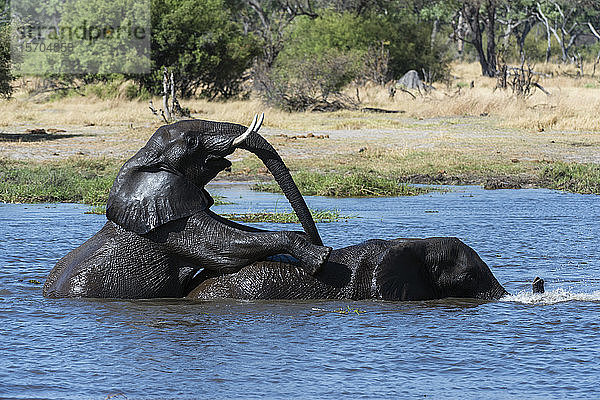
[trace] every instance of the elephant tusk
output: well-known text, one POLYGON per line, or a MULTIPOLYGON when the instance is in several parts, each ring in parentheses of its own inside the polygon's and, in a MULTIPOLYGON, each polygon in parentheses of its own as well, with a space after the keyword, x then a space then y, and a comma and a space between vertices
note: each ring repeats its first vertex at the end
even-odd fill
POLYGON ((260 119, 258 121, 253 131, 254 131, 256 134, 262 125, 264 118, 264 113, 261 113, 260 119))
POLYGON ((232 146, 237 147, 245 141, 245 140, 252 132, 256 124, 258 116, 258 114, 255 114, 251 124, 244 133, 234 139, 232 146))
POLYGON ((251 133, 257 133, 260 128, 264 119, 264 113, 261 113, 260 119, 258 119, 258 114, 255 114, 255 115, 251 124, 243 134, 234 139, 234 140, 232 144, 233 147, 237 147, 242 144, 251 133))

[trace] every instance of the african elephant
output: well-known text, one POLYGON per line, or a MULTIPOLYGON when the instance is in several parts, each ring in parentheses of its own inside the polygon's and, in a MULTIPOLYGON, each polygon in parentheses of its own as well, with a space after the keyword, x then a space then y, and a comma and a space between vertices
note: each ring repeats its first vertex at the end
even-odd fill
POLYGON ((475 298, 489 300, 498 299, 507 293, 475 251, 456 238, 430 238, 422 239, 369 240, 354 246, 333 250, 327 263, 313 277, 300 267, 288 263, 263 261, 244 267, 238 273, 214 276, 203 271, 198 275, 199 284, 187 297, 191 299, 208 300, 228 298, 243 299, 345 299, 426 300, 450 297, 475 298))
POLYGON ((183 121, 160 127, 141 150, 122 166, 109 193, 106 215, 108 220, 102 229, 83 244, 59 260, 47 278, 43 290, 44 297, 138 298, 184 297, 195 284, 194 276, 201 268, 219 273, 234 272, 251 263, 278 254, 289 254, 298 259, 309 274, 316 272, 328 258, 331 248, 323 246, 309 210, 282 160, 270 144, 257 133, 263 120, 255 118, 248 129, 238 124, 197 120, 183 121), (288 232, 268 232, 238 224, 223 218, 209 210, 214 201, 203 187, 220 172, 232 165, 225 157, 237 148, 245 149, 257 155, 271 172, 289 200, 306 233, 288 232))

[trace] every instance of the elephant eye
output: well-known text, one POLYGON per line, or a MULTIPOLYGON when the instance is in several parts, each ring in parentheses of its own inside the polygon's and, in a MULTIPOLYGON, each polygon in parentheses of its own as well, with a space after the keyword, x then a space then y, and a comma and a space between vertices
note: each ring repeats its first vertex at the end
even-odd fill
POLYGON ((187 144, 188 148, 193 149, 195 149, 198 145, 198 138, 195 136, 188 136, 186 140, 187 140, 187 144))

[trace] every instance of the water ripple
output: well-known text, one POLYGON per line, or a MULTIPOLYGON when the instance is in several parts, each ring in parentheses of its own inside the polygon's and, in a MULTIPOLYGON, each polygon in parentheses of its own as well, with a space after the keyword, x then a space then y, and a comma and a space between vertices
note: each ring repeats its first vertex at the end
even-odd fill
POLYGON ((579 293, 573 292, 561 288, 536 294, 524 291, 513 295, 508 295, 502 298, 501 301, 528 304, 540 304, 545 305, 566 302, 600 302, 600 290, 589 293, 579 293))
MULTIPOLYGON (((459 192, 437 193, 409 198, 351 199, 306 198, 310 208, 336 208, 346 214, 359 214, 361 218, 335 224, 318 224, 324 242, 337 248, 371 238, 456 236, 477 250, 512 296, 490 302, 459 299, 420 302, 340 301, 282 302, 246 301, 192 302, 165 300, 140 301, 44 299, 35 280, 42 282, 56 260, 91 236, 106 222, 103 216, 83 214, 86 205, 0 205, 0 398, 102 398, 119 393, 131 399, 196 398, 423 398, 500 399, 525 398, 596 398, 600 383, 598 303, 600 299, 600 222, 600 203, 597 196, 574 195, 545 190, 487 191, 476 188, 459 188, 459 192), (547 293, 531 294, 531 280, 537 275, 545 279, 547 293)), ((236 185, 208 190, 228 195, 236 204, 216 207, 216 211, 233 212, 286 206, 283 196, 253 192, 236 185)), ((267 229, 300 229, 298 225, 256 224, 267 229)))

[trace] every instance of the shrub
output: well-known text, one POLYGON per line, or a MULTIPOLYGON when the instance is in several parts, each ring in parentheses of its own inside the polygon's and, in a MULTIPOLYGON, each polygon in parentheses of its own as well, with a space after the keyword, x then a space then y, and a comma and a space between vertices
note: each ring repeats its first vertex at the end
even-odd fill
POLYGON ((265 92, 264 96, 272 104, 289 111, 295 111, 313 109, 318 106, 328 108, 345 107, 349 101, 340 94, 341 89, 355 78, 359 65, 359 59, 334 49, 330 49, 318 55, 312 54, 302 59, 292 57, 280 59, 270 72, 269 80, 265 85, 270 85, 265 92))
POLYGON ((152 46, 153 74, 146 78, 145 85, 152 88, 155 93, 160 93, 163 67, 173 68, 178 90, 184 98, 194 93, 196 89, 200 89, 202 95, 212 98, 219 96, 226 98, 237 95, 240 91, 244 73, 250 66, 258 51, 257 43, 253 35, 244 35, 241 24, 233 20, 231 13, 223 0, 154 0, 152 4, 152 19, 153 27, 152 46))
POLYGON ((264 73, 259 79, 263 86, 258 88, 268 102, 289 111, 306 110, 317 106, 334 107, 336 103, 341 107, 347 105, 347 100, 340 93, 341 89, 357 77, 361 68, 361 63, 371 40, 362 28, 362 19, 349 13, 327 13, 314 19, 305 16, 298 18, 287 33, 286 45, 277 57, 271 70, 264 73))
POLYGON ((363 82, 369 80, 380 84, 393 77, 399 77, 410 69, 434 71, 439 78, 447 72, 447 61, 436 46, 431 47, 431 29, 427 24, 416 21, 414 17, 405 19, 397 15, 391 16, 368 15, 360 16, 349 13, 336 13, 329 11, 316 18, 304 16, 296 19, 287 33, 285 46, 276 59, 272 69, 257 74, 258 89, 269 103, 290 111, 300 111, 314 108, 325 109, 353 106, 353 102, 339 94, 343 87, 355 80, 363 82))
POLYGON ((13 89, 11 83, 15 78, 11 70, 11 62, 10 39, 10 28, 7 24, 3 26, 0 26, 0 96, 7 98, 11 96, 13 89))

